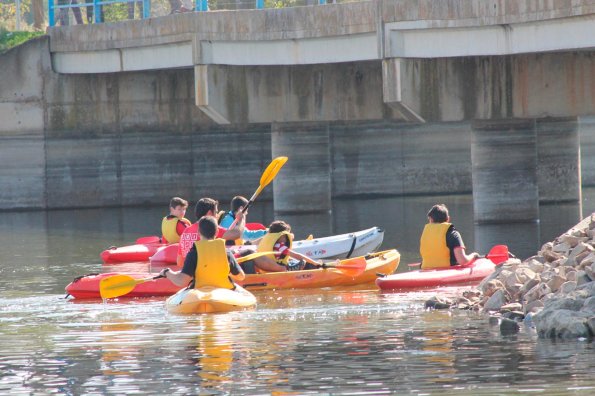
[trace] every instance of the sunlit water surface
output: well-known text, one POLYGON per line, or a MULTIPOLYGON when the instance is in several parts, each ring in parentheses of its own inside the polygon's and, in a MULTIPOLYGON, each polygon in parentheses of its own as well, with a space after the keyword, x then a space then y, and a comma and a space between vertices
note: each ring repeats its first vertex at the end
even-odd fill
MULTIPOLYGON (((255 310, 225 314, 183 317, 166 313, 162 298, 82 301, 64 299, 64 286, 76 276, 113 269, 100 264, 99 252, 109 246, 128 244, 140 236, 154 234, 159 227, 162 208, 142 208, 10 213, 0 213, 0 394, 55 394, 78 395, 113 394, 457 394, 595 394, 595 346, 588 340, 555 341, 538 339, 533 329, 522 327, 519 334, 505 336, 480 313, 423 310, 424 300, 437 294, 456 295, 461 289, 452 288, 404 293, 380 293, 373 284, 350 288, 296 291, 255 292, 259 303, 255 310)), ((545 241, 553 239, 594 209, 595 191, 586 190, 582 207, 575 205, 542 206, 540 223, 474 226, 471 196, 395 198, 334 202, 332 214, 282 217, 291 223, 298 238, 308 235, 323 236, 381 225, 386 232, 383 248, 397 248, 402 254, 401 272, 409 261, 418 261, 418 239, 428 208, 437 201, 446 203, 469 248, 484 253, 494 244, 506 243, 521 258, 534 254, 545 241)), ((271 203, 257 203, 250 213, 250 221, 270 222, 273 218, 271 203)), ((145 264, 131 264, 115 270, 151 269, 145 264)))

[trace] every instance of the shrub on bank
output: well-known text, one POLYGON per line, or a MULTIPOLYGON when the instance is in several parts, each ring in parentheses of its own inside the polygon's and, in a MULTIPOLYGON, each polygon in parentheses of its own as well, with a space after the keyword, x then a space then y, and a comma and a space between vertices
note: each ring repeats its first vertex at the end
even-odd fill
POLYGON ((43 32, 17 31, 9 31, 5 29, 0 26, 0 54, 31 39, 39 36, 44 34, 43 32))

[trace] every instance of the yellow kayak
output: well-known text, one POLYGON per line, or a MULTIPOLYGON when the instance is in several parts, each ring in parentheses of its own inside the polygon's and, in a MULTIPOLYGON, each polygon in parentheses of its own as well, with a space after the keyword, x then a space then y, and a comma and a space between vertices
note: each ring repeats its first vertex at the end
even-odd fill
POLYGON ((256 299, 253 294, 239 286, 234 290, 207 286, 196 289, 185 289, 181 290, 166 300, 166 307, 169 312, 177 314, 187 314, 210 313, 237 311, 252 307, 256 305, 256 299))

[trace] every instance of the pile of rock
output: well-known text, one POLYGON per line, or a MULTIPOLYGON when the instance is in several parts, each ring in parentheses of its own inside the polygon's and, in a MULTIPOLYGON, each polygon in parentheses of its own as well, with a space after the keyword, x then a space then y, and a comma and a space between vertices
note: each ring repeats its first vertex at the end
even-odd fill
POLYGON ((467 291, 456 301, 445 301, 438 298, 428 301, 425 305, 437 308, 446 306, 464 309, 476 309, 485 311, 496 315, 502 333, 518 331, 519 327, 518 323, 523 321, 530 326, 534 325, 540 337, 561 338, 593 338, 595 334, 595 213, 553 241, 544 244, 538 254, 523 261, 516 259, 510 259, 497 268, 493 274, 482 281, 477 290, 467 291))

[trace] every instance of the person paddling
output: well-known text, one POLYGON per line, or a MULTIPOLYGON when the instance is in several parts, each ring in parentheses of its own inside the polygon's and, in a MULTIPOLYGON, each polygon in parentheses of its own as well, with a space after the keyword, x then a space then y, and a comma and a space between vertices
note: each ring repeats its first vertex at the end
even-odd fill
POLYGON ((446 268, 455 265, 465 265, 478 258, 479 254, 475 252, 466 255, 466 249, 461 235, 450 222, 450 218, 448 208, 443 204, 438 204, 433 206, 427 214, 428 222, 425 226, 420 239, 420 252, 422 259, 421 269, 446 268))
POLYGON ((239 281, 245 279, 245 274, 231 253, 225 249, 225 239, 215 238, 218 231, 218 227, 216 219, 211 215, 201 217, 197 224, 199 234, 200 238, 194 242, 185 259, 183 267, 180 271, 172 271, 168 268, 163 269, 160 274, 178 286, 182 287, 188 285, 193 279, 194 281, 190 287, 199 288, 205 286, 210 286, 231 289, 235 289, 234 280, 239 281))
MULTIPOLYGON (((178 267, 182 267, 187 254, 192 247, 195 241, 200 239, 197 222, 186 228, 180 237, 177 255, 177 263, 178 267)), ((245 213, 239 210, 236 216, 238 220, 232 229, 226 229, 217 225, 216 237, 226 240, 235 240, 241 238, 245 225, 245 213)), ((201 198, 197 203, 195 209, 195 215, 198 222, 204 215, 214 217, 218 212, 218 201, 211 198, 201 198)))
POLYGON ((310 264, 313 260, 306 256, 291 250, 294 235, 292 234, 290 225, 283 221, 273 221, 268 228, 268 233, 259 241, 258 245, 257 252, 275 252, 272 254, 268 254, 242 264, 246 273, 255 273, 259 270, 263 272, 280 272, 319 268, 319 266, 310 264))
POLYGON ((180 241, 180 236, 187 227, 191 225, 191 221, 184 217, 188 206, 188 202, 180 197, 174 197, 170 200, 169 207, 170 214, 162 219, 162 243, 176 243, 180 241))
MULTIPOLYGON (((236 217, 237 213, 247 206, 249 201, 245 197, 241 196, 236 196, 231 200, 230 207, 230 211, 224 212, 220 218, 219 224, 221 227, 228 228, 232 225, 236 217)), ((258 230, 250 230, 245 228, 241 239, 236 240, 235 243, 231 243, 231 241, 227 241, 226 245, 241 244, 247 241, 250 242, 258 239, 263 237, 266 233, 266 229, 258 230)))

